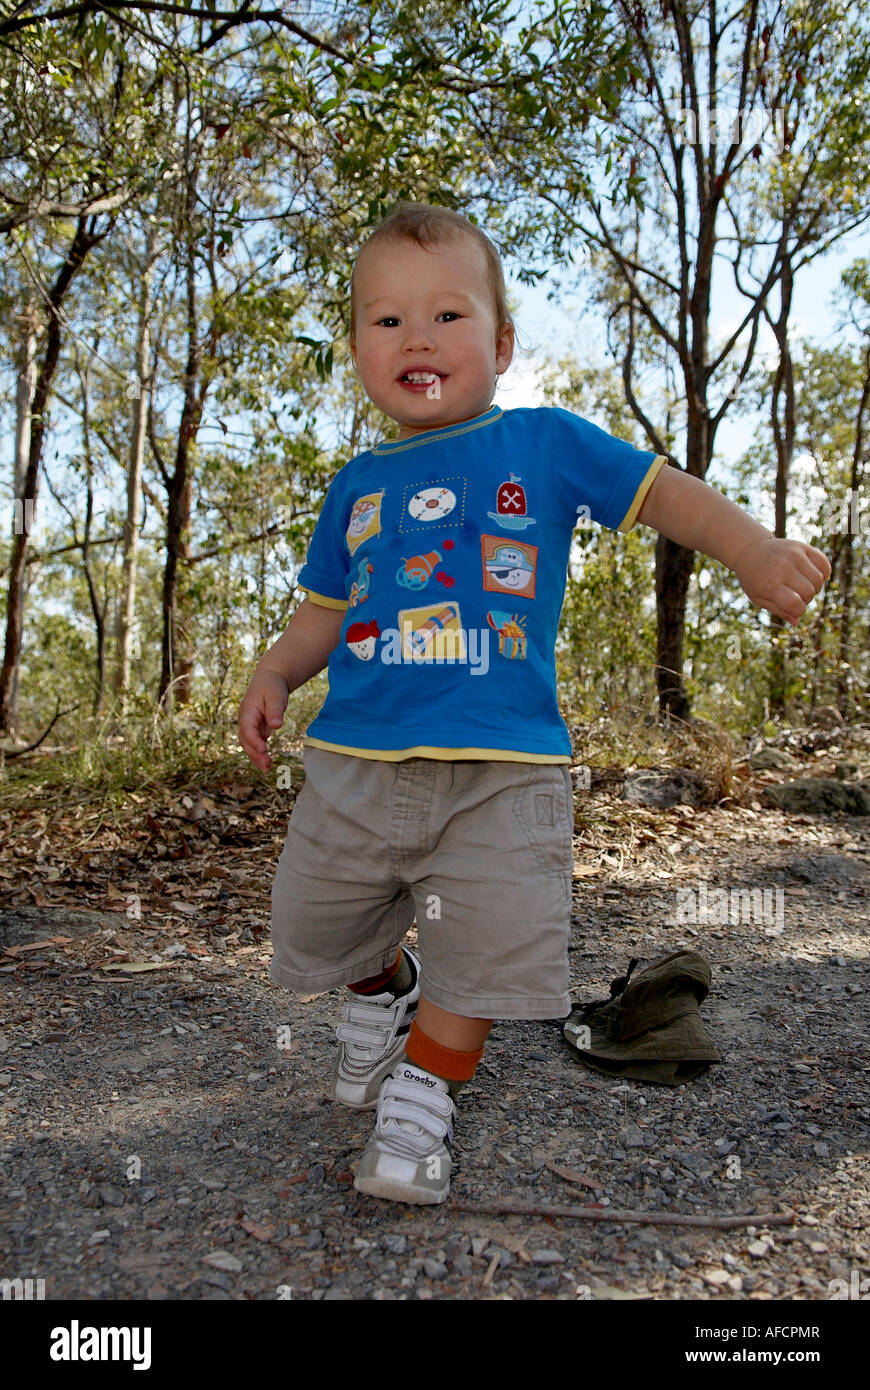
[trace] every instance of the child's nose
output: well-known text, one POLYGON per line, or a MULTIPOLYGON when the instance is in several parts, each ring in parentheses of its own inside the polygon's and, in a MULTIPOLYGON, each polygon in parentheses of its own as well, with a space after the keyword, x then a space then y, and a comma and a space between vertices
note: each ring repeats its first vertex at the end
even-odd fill
POLYGON ((426 323, 407 324, 403 342, 404 348, 409 352, 433 347, 434 343, 431 326, 426 323))

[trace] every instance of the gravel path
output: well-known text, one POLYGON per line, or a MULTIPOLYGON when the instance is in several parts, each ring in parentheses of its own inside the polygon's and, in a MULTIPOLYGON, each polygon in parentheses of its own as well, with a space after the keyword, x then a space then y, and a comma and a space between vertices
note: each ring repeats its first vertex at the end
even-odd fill
POLYGON ((231 813, 217 792, 181 808, 178 829, 164 807, 138 849, 127 832, 47 860, 44 840, 30 865, 6 870, 0 968, 0 1170, 5 1198, 0 1277, 44 1278, 48 1299, 499 1299, 823 1300, 869 1276, 866 1015, 870 825, 867 818, 787 817, 749 803, 728 809, 647 811, 603 790, 587 794, 602 839, 578 834, 572 977, 575 1000, 604 997, 633 954, 646 963, 683 946, 703 952, 714 972, 702 1018, 725 1061, 677 1089, 602 1077, 585 1068, 554 1022, 496 1022, 473 1084, 460 1097, 456 1130, 460 1165, 446 1206, 416 1209, 363 1197, 352 1188, 352 1173, 374 1118, 341 1108, 329 1094, 339 993, 297 998, 268 981, 268 893, 287 806, 237 788, 231 813), (532 1215, 485 1214, 481 1207, 502 1201, 718 1216, 759 1213, 753 1226, 725 1230, 532 1215), (677 888, 694 888, 773 889, 781 920, 688 924, 677 920, 677 888), (99 896, 84 882, 87 870, 102 853, 99 896), (795 1211, 794 1225, 766 1225, 765 1215, 795 1211), (129 894, 142 898, 142 918, 127 916, 129 894))

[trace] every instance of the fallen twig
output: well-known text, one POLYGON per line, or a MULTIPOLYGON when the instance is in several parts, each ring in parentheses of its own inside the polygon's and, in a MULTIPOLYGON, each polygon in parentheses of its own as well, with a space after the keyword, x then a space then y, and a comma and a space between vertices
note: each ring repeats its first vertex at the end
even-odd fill
POLYGON ((32 743, 20 748, 0 748, 0 753, 4 759, 10 760, 34 750, 40 746, 58 720, 68 714, 73 712, 79 708, 79 703, 61 712, 60 703, 58 699, 56 713, 41 735, 36 738, 32 743))
POLYGON ((505 1200, 496 1202, 451 1202, 450 1206, 452 1210, 488 1215, 511 1214, 546 1217, 578 1218, 605 1221, 728 1229, 750 1226, 796 1225, 798 1218, 795 1211, 770 1214, 761 1213, 718 1217, 670 1213, 641 1212, 604 1208, 549 1204, 543 1205, 518 1201, 505 1200))

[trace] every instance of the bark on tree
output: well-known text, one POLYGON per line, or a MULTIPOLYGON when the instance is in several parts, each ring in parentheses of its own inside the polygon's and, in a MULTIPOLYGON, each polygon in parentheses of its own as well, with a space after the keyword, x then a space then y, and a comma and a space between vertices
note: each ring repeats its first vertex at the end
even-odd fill
POLYGON ((128 705, 131 656, 137 582, 138 543, 142 508, 142 478, 148 407, 150 391, 150 322, 153 309, 153 285, 154 269, 157 259, 157 234, 153 224, 147 222, 145 258, 141 276, 135 371, 135 381, 138 387, 133 401, 131 443, 126 482, 126 507, 122 559, 122 577, 116 633, 116 659, 114 691, 120 702, 121 713, 126 714, 128 705))
MULTIPOLYGON (((788 324, 793 298, 793 273, 790 255, 784 249, 780 279, 780 313, 775 321, 765 307, 765 315, 777 341, 779 353, 771 397, 771 422, 776 458, 774 535, 783 539, 787 533, 787 511, 789 482, 796 437, 794 373, 788 331, 788 324)), ((787 632, 785 620, 772 613, 768 696, 771 715, 785 715, 787 674, 786 663, 787 632)))
POLYGON ((190 556, 190 531, 192 484, 190 450, 198 429, 204 397, 198 395, 203 348, 199 338, 196 262, 197 249, 194 222, 199 157, 192 153, 188 162, 183 206, 188 358, 185 365, 183 403, 177 438, 173 473, 164 478, 167 490, 166 556, 162 597, 163 624, 161 673, 158 696, 168 709, 188 703, 191 691, 192 657, 188 608, 184 590, 190 556))
POLYGON ((866 413, 870 399, 870 345, 864 351, 864 374, 861 397, 857 414, 850 474, 850 489, 847 503, 841 550, 840 573, 841 604, 837 676, 837 707, 846 720, 854 715, 853 702, 854 669, 851 657, 854 550, 854 534, 860 527, 860 513, 855 504, 858 497, 865 450, 864 438, 866 413))
MULTIPOLYGON (((13 502, 13 533, 23 527, 31 528, 33 519, 29 503, 25 511, 25 480, 31 440, 31 412, 36 380, 36 360, 39 325, 35 295, 32 287, 28 287, 23 308, 17 317, 20 331, 19 348, 17 359, 18 371, 16 395, 16 421, 13 502)), ((19 728, 19 701, 20 667, 16 662, 13 672, 10 693, 9 732, 17 736, 19 728)))
MULTIPOLYGON (((25 508, 30 504, 35 519, 41 461, 45 438, 47 403, 59 360, 61 341, 61 305, 89 253, 111 230, 110 226, 97 233, 92 219, 89 227, 85 218, 80 218, 67 254, 48 295, 45 351, 37 373, 31 405, 29 447, 17 497, 25 508)), ((3 664, 0 668, 0 733, 18 733, 13 727, 13 694, 17 681, 23 632, 26 564, 29 542, 29 529, 23 525, 13 537, 7 592, 7 613, 3 664)))

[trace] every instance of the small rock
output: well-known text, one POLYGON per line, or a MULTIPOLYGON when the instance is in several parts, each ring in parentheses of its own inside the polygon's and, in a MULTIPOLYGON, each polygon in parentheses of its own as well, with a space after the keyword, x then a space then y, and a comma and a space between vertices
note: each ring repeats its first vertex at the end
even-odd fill
POLYGON ((829 1156, 830 1152, 830 1147, 826 1142, 820 1141, 813 1145, 813 1151, 816 1156, 821 1158, 829 1156))
POLYGON ((98 1186, 98 1191, 104 1203, 108 1205, 117 1207, 125 1205, 125 1194, 117 1188, 107 1183, 103 1183, 98 1186))
POLYGON ((107 1229, 103 1229, 92 1233, 88 1240, 88 1244, 98 1244, 110 1238, 111 1232, 107 1229))
POLYGON ((644 1135, 638 1127, 632 1126, 627 1129, 624 1134, 624 1143, 627 1148, 640 1148, 644 1147, 644 1135))
POLYGON ((770 1247, 767 1242, 760 1240, 756 1240, 749 1244, 747 1248, 749 1254, 754 1258, 762 1258, 766 1256, 770 1247))
POLYGON ((242 1261, 236 1256, 225 1250, 218 1250, 210 1252, 202 1258, 202 1262, 214 1268, 230 1273, 240 1273, 243 1268, 242 1261))
POLYGON ((855 761, 845 760, 836 762, 834 768, 834 776, 840 780, 849 780, 858 776, 860 771, 859 765, 855 761))
POLYGON ((309 1232, 306 1238, 305 1245, 305 1250, 316 1250, 322 1247, 324 1241, 323 1232, 319 1229, 314 1229, 309 1232))
POLYGON ((407 1249, 407 1240, 404 1235, 391 1233, 384 1233, 381 1238, 381 1242, 382 1248, 394 1254, 399 1255, 404 1254, 407 1249))
POLYGON ((725 1269, 716 1269, 703 1275, 705 1281, 712 1286, 719 1288, 727 1286, 731 1277, 725 1269))
POLYGON ((472 1254, 476 1257, 481 1257, 486 1249, 489 1243, 488 1237, 474 1237, 471 1242, 472 1254))
POLYGON ((742 1276, 738 1274, 731 1275, 727 1282, 727 1286, 732 1293, 741 1293, 743 1289, 743 1280, 742 1276))
POLYGON ((564 1262, 565 1257, 560 1253, 551 1249, 541 1249, 530 1252, 532 1260, 535 1264, 552 1264, 564 1262))
POLYGON ((795 766, 795 761, 788 753, 771 746, 766 746, 749 758, 749 765, 755 770, 787 770, 795 766))
POLYGON ((423 1270, 428 1278, 438 1280, 446 1277, 448 1270, 447 1265, 440 1261, 430 1258, 424 1258, 423 1263, 423 1270))
POLYGON ((211 1178, 204 1178, 200 1180, 202 1184, 208 1191, 220 1191, 225 1189, 227 1185, 224 1180, 211 1178))
POLYGON ((681 1160, 684 1166, 693 1173, 702 1178, 711 1176, 714 1171, 709 1159, 706 1156, 689 1153, 683 1155, 681 1160))
POLYGON ((809 1244, 809 1248, 813 1253, 820 1254, 827 1253, 827 1247, 824 1243, 817 1241, 811 1241, 809 1244))

